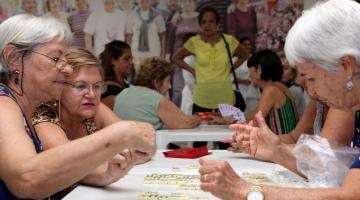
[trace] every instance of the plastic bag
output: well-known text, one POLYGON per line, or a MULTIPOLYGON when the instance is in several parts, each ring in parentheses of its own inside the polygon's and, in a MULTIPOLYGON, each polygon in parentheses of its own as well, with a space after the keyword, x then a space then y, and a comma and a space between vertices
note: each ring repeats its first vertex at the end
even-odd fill
POLYGON ((293 148, 293 153, 296 159, 297 167, 298 171, 307 177, 310 187, 321 187, 325 188, 330 187, 339 187, 341 184, 351 165, 358 156, 360 150, 351 148, 347 146, 340 145, 321 137, 317 135, 310 135, 304 134, 300 136, 300 137, 294 149, 293 148))

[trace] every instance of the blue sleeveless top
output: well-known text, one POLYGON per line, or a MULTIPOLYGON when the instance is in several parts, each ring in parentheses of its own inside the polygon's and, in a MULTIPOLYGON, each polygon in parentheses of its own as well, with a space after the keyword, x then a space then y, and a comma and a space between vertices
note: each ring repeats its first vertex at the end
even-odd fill
MULTIPOLYGON (((24 126, 27 134, 32 140, 33 141, 36 152, 39 153, 42 151, 42 148, 40 140, 37 135, 36 132, 32 132, 28 123, 25 117, 24 113, 23 112, 24 122, 24 126)), ((19 200, 19 198, 15 197, 8 189, 4 182, 0 179, 0 199, 3 200, 19 200)), ((0 84, 0 96, 6 96, 11 98, 16 102, 17 102, 15 98, 11 93, 8 88, 7 89, 5 85, 0 84)))
MULTIPOLYGON (((355 130, 352 143, 352 147, 355 148, 360 148, 360 112, 359 110, 356 114, 355 121, 355 130)), ((359 157, 356 159, 351 167, 352 168, 360 168, 360 154, 359 157)))

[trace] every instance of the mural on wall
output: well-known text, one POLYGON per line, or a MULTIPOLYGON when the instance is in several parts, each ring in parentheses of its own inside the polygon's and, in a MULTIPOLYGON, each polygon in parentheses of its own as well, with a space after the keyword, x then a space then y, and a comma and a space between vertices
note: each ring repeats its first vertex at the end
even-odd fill
POLYGON ((180 45, 176 38, 181 37, 181 43, 185 37, 184 30, 188 34, 199 31, 196 24, 186 22, 187 17, 196 18, 201 7, 212 6, 219 11, 221 19, 221 31, 234 35, 239 40, 244 37, 248 37, 252 42, 253 49, 269 48, 276 51, 281 50, 287 33, 291 26, 300 15, 303 9, 303 0, 178 0, 0 0, 0 22, 15 14, 26 13, 38 16, 54 17, 68 25, 74 34, 74 45, 88 48, 97 55, 102 51, 104 44, 115 39, 127 41, 132 47, 134 51, 135 61, 150 56, 160 56, 169 58, 180 45))

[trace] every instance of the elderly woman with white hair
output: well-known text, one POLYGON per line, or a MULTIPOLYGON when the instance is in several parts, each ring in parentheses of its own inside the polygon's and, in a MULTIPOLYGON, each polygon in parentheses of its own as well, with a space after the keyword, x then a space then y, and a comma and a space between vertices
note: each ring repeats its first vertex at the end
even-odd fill
POLYGON ((53 100, 60 95, 65 83, 65 78, 74 71, 65 59, 65 51, 66 45, 71 39, 70 32, 65 25, 52 18, 42 18, 25 15, 18 15, 5 20, 0 26, 0 77, 1 81, 0 90, 0 158, 1 162, 0 169, 0 199, 43 199, 73 184, 86 176, 98 166, 110 159, 125 149, 131 148, 137 151, 152 153, 154 149, 154 131, 149 124, 122 121, 115 123, 93 134, 53 148, 47 151, 43 151, 41 143, 31 123, 31 117, 37 104, 53 100))
MULTIPOLYGON (((357 111, 360 110, 360 53, 359 49, 360 45, 360 20, 360 5, 354 1, 350 0, 331 0, 322 3, 307 11, 297 21, 289 32, 286 40, 285 51, 290 64, 297 66, 299 78, 304 81, 310 95, 315 96, 327 104, 340 109, 357 111)), ((339 188, 310 189, 290 188, 282 188, 270 186, 249 184, 239 177, 226 161, 200 160, 201 189, 210 192, 214 195, 222 199, 265 199, 269 200, 274 199, 278 200, 287 199, 359 199, 360 195, 360 191, 357 186, 360 184, 360 158, 356 158, 350 170, 339 188)), ((241 125, 231 125, 234 130, 247 131, 250 136, 256 137, 264 128, 265 121, 259 112, 255 118, 257 126, 241 125)), ((360 125, 359 116, 358 115, 355 123, 358 129, 360 125)))

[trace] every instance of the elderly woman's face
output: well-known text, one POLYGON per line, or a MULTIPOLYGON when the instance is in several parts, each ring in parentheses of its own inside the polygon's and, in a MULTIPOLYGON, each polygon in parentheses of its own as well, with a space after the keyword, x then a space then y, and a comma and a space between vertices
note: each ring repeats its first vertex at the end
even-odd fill
POLYGON ((71 66, 66 64, 64 55, 65 49, 63 40, 58 39, 54 39, 54 40, 37 47, 27 53, 23 60, 24 64, 23 84, 24 90, 30 93, 38 94, 38 98, 43 102, 49 101, 55 99, 60 95, 63 88, 66 77, 73 72, 71 66))
POLYGON ((358 104, 357 99, 359 98, 354 98, 356 91, 347 91, 346 86, 347 80, 347 76, 344 72, 344 70, 339 70, 335 72, 328 71, 315 65, 311 63, 305 63, 301 64, 297 64, 298 79, 303 85, 310 97, 317 99, 325 103, 329 106, 334 107, 341 109, 347 110, 351 109, 358 104))
POLYGON ((81 66, 75 68, 73 74, 68 77, 66 81, 67 83, 61 95, 61 106, 72 114, 82 119, 85 119, 94 117, 99 104, 101 99, 101 94, 103 90, 104 83, 102 78, 98 67, 94 66, 81 66))

